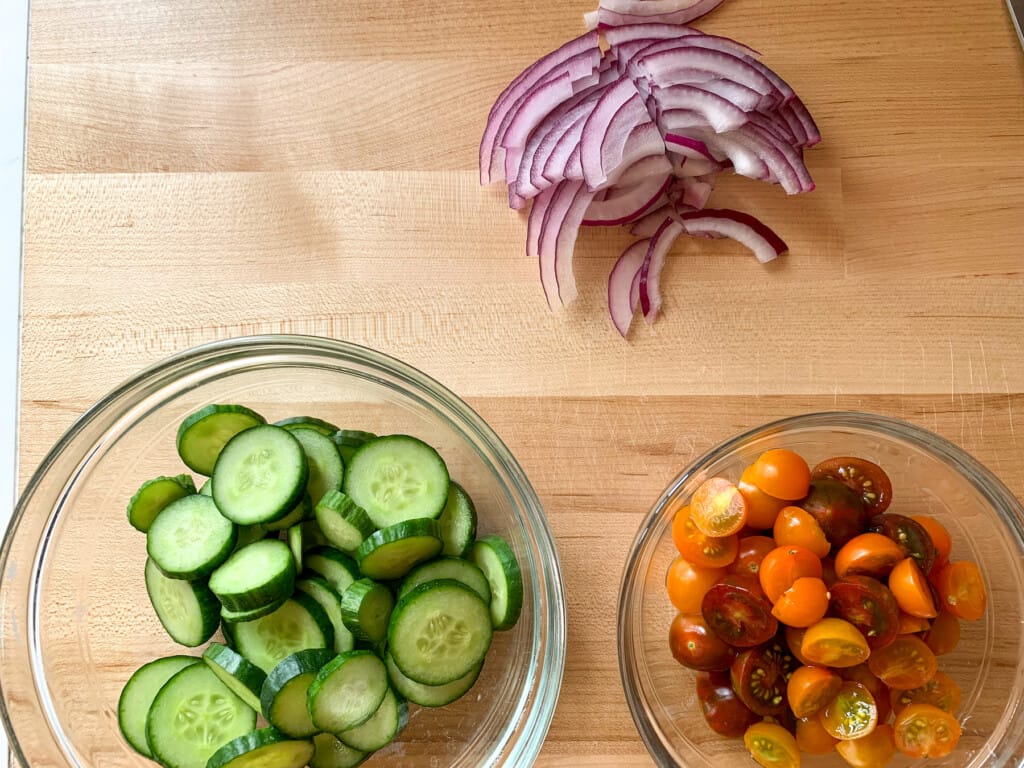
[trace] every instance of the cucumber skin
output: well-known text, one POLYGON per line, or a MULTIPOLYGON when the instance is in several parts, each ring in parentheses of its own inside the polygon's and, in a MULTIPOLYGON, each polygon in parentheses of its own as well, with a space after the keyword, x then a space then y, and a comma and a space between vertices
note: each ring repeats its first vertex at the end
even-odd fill
MULTIPOLYGON (((328 663, 334 659, 336 655, 332 650, 324 649, 307 649, 290 655, 277 664, 266 677, 260 695, 260 711, 265 719, 276 727, 281 728, 272 720, 273 708, 276 699, 287 684, 300 675, 310 673, 315 674, 328 663)), ((306 738, 304 735, 295 738, 306 738)))
POLYGON ((505 631, 514 627, 521 613, 524 595, 521 570, 514 553, 509 544, 498 534, 491 534, 478 540, 471 549, 470 558, 484 573, 490 582, 491 580, 484 565, 480 561, 479 549, 486 547, 494 554, 502 568, 507 583, 505 591, 507 603, 504 616, 495 616, 494 586, 492 582, 492 590, 491 613, 495 631, 505 631))
POLYGON ((194 458, 191 454, 187 458, 182 452, 182 441, 192 427, 207 418, 219 414, 230 413, 248 417, 254 422, 252 426, 266 424, 265 418, 245 406, 228 404, 212 404, 204 407, 186 417, 179 426, 176 437, 176 446, 179 456, 188 467, 201 475, 208 476, 212 473, 213 465, 200 465, 195 463, 194 458))
POLYGON ((354 582, 341 596, 342 621, 355 638, 374 644, 379 643, 386 638, 388 618, 394 607, 394 598, 390 590, 385 586, 368 578, 363 578, 354 582), (373 633, 364 626, 365 622, 361 610, 366 599, 380 600, 385 602, 388 607, 388 617, 383 617, 380 633, 373 633))
POLYGON ((436 558, 441 552, 443 545, 435 520, 430 518, 412 518, 378 530, 366 538, 356 551, 356 555, 360 570, 363 574, 380 581, 403 578, 413 567, 436 558), (405 558, 396 570, 381 570, 380 564, 375 564, 380 555, 380 550, 414 538, 434 541, 433 550, 419 553, 413 558, 405 558))
POLYGON ((385 657, 385 663, 392 686, 404 697, 409 701, 422 707, 435 708, 445 706, 459 699, 471 690, 478 679, 483 666, 483 662, 462 678, 447 684, 438 686, 431 686, 418 683, 404 675, 398 668, 389 652, 385 657))
POLYGON ((257 712, 259 708, 260 694, 266 679, 266 674, 258 667, 247 660, 228 646, 214 642, 209 645, 202 655, 202 661, 208 665, 217 674, 216 668, 233 677, 237 683, 249 692, 251 699, 245 696, 240 696, 244 702, 257 712))
MULTIPOLYGON (((282 764, 279 768, 300 768, 313 758, 315 750, 312 739, 295 739, 287 736, 271 726, 248 733, 221 746, 210 758, 204 768, 230 768, 232 762, 259 749, 280 743, 303 743, 308 744, 308 749, 300 751, 301 762, 282 764)), ((238 763, 240 768, 245 763, 238 763)))

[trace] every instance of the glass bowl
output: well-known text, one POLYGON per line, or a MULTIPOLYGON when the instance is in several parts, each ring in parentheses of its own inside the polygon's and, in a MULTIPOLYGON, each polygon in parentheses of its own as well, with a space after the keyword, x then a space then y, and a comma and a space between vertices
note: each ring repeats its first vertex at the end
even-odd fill
MULTIPOLYGON (((665 574, 676 553, 671 536, 672 515, 705 479, 720 475, 734 480, 765 450, 784 446, 801 454, 811 466, 833 455, 856 455, 876 462, 888 473, 894 485, 892 512, 932 515, 949 530, 953 540, 952 559, 969 559, 979 564, 986 582, 989 601, 985 616, 977 622, 961 622, 962 639, 953 653, 940 657, 940 667, 962 687, 963 699, 957 715, 965 730, 956 750, 946 758, 915 761, 899 755, 889 766, 994 767, 1024 765, 1024 719, 1019 715, 1024 694, 1024 560, 1024 509, 1003 484, 973 458, 943 438, 897 419, 858 413, 818 413, 778 421, 734 437, 697 460, 673 480, 642 523, 627 560, 620 592, 618 646, 621 675, 633 719, 657 765, 696 768, 754 766, 740 739, 720 737, 705 724, 695 693, 695 674, 675 661, 668 647, 668 629, 676 612, 665 593, 665 574)), ((822 757, 803 755, 804 767, 847 766, 836 753, 822 757)))
POLYGON ((243 403, 272 421, 295 415, 313 415, 349 429, 414 435, 437 447, 455 478, 473 497, 479 514, 479 534, 500 533, 510 542, 522 566, 525 598, 521 618, 513 630, 497 634, 475 688, 455 704, 439 709, 412 709, 409 724, 397 739, 365 765, 444 765, 469 767, 531 764, 540 751, 554 711, 565 663, 566 611, 556 549, 540 503, 517 461, 486 422, 446 388, 405 364, 371 350, 338 341, 300 336, 263 336, 217 342, 180 354, 143 371, 97 403, 62 437, 27 484, 3 545, 0 588, 2 713, 17 756, 24 766, 112 768, 155 765, 132 751, 119 735, 116 711, 121 688, 134 669, 158 656, 189 652, 166 637, 149 603, 143 583, 145 539, 126 522, 126 502, 145 478, 187 471, 174 450, 177 426, 186 415, 209 403, 243 403))

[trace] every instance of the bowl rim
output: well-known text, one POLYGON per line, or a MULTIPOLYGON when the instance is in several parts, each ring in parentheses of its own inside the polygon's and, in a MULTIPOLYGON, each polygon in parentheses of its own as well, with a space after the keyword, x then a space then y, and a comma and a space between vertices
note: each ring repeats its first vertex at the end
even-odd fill
MULTIPOLYGON (((506 758, 516 765, 520 760, 532 761, 540 751, 550 727, 560 693, 566 661, 567 615, 565 589, 558 550, 540 500, 517 459, 490 425, 472 407, 439 381, 396 357, 353 342, 314 335, 292 334, 260 334, 225 338, 199 344, 160 359, 122 381, 90 406, 64 431, 37 466, 18 497, 0 546, 0 573, 6 572, 12 545, 27 510, 46 476, 66 453, 77 464, 83 458, 70 452, 77 439, 93 431, 98 439, 108 432, 119 411, 159 391, 197 367, 253 356, 307 354, 353 363, 394 378, 428 400, 433 410, 457 415, 460 428, 482 442, 490 451, 521 502, 515 508, 535 543, 539 557, 535 576, 549 610, 535 621, 534 635, 544 631, 547 663, 542 663, 526 702, 528 709, 517 714, 510 726, 521 727, 520 737, 505 743, 506 758)), ((12 753, 21 765, 29 765, 9 715, 3 680, 0 675, 0 718, 9 738, 12 753)))
MULTIPOLYGON (((764 438, 797 428, 848 428, 874 431, 889 437, 922 446, 939 458, 955 466, 969 483, 991 503, 1020 551, 1024 551, 1024 506, 995 474, 970 454, 949 440, 929 430, 896 417, 856 410, 830 410, 794 415, 770 421, 735 434, 693 460, 669 482, 640 524, 632 542, 623 568, 616 611, 617 623, 617 650, 621 684, 635 726, 650 756, 662 768, 675 768, 678 764, 670 757, 658 730, 645 715, 641 701, 641 694, 632 681, 636 675, 632 667, 635 660, 633 629, 627 620, 627 607, 638 577, 638 561, 668 503, 688 480, 708 466, 730 454, 750 440, 764 438)), ((1011 764, 1005 761, 998 764, 1000 768, 1011 764)), ((1006 760, 1015 759, 1012 755, 1006 755, 1006 760)))

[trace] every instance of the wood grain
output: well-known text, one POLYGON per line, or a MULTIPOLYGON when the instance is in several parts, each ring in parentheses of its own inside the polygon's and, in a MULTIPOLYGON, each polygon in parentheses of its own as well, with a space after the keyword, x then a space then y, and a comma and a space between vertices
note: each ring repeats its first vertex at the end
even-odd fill
POLYGON ((576 249, 580 301, 561 313, 547 311, 534 262, 524 256, 525 221, 507 208, 500 188, 481 190, 476 183, 477 142, 491 100, 512 77, 538 56, 580 32, 589 2, 438 0, 416 4, 370 2, 34 0, 32 13, 21 381, 21 484, 61 433, 98 397, 147 364, 204 341, 251 333, 313 333, 362 343, 405 359, 466 397, 512 448, 537 489, 558 542, 569 599, 569 658, 559 706, 539 765, 650 766, 624 702, 615 655, 615 605, 621 568, 636 526, 661 489, 688 461, 733 433, 780 416, 831 408, 867 410, 904 417, 957 442, 990 466, 1019 498, 1024 494, 1024 61, 1002 3, 967 0, 955 12, 936 3, 854 4, 837 0, 729 0, 699 26, 752 44, 803 95, 826 137, 807 157, 818 189, 799 198, 740 177, 724 179, 712 202, 761 215, 791 244, 791 254, 767 268, 727 241, 679 243, 666 266, 664 317, 651 329, 639 322, 625 342, 616 335, 604 311, 606 273, 629 238, 625 231, 587 231, 576 249))

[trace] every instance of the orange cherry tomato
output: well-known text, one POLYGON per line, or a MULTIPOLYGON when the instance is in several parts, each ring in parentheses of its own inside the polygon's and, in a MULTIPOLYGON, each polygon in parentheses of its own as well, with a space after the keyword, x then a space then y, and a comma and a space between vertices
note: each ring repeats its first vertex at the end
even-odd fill
POLYGON ((848 575, 863 575, 882 580, 886 578, 894 566, 906 557, 897 543, 890 538, 878 533, 863 533, 852 538, 840 548, 835 557, 835 565, 837 576, 842 578, 848 575))
POLYGON ((868 644, 862 633, 852 623, 836 618, 825 618, 809 627, 803 637, 801 644, 801 655, 813 664, 832 667, 851 667, 866 661, 871 653, 868 644))
POLYGON ((879 724, 872 732, 861 738, 850 740, 840 741, 836 746, 836 750, 845 761, 853 768, 883 768, 895 756, 896 752, 892 727, 887 724, 879 724))
POLYGON ((864 685, 846 680, 835 697, 819 710, 818 716, 827 733, 840 740, 845 740, 861 738, 871 733, 878 724, 878 710, 874 697, 864 685))
POLYGON ((802 752, 819 755, 827 754, 833 751, 839 740, 830 735, 825 729, 817 715, 799 719, 796 726, 796 739, 798 746, 802 752))
POLYGON ((890 712, 889 689, 881 680, 872 673, 865 662, 854 666, 837 670, 838 674, 845 680, 859 683, 869 690, 874 698, 878 709, 878 718, 880 723, 887 722, 890 712))
POLYGON ((915 634, 929 630, 930 626, 928 619, 911 615, 902 611, 900 611, 897 634, 915 634))
POLYGON ((750 726, 744 734, 744 743, 753 758, 758 764, 767 768, 800 768, 800 754, 794 735, 777 723, 760 722, 750 726))
POLYGON ((825 557, 829 553, 831 546, 817 520, 802 508, 794 506, 787 506, 782 509, 776 518, 773 528, 773 533, 775 541, 778 546, 792 545, 799 545, 811 551, 819 558, 825 557))
POLYGON ((955 748, 962 733, 962 728, 954 716, 932 705, 926 704, 911 704, 902 710, 896 717, 893 727, 895 745, 900 752, 912 758, 933 757, 942 757, 951 753, 955 748))
POLYGON ((959 685, 943 672, 937 671, 934 677, 922 686, 908 690, 890 689, 890 703, 893 711, 898 715, 907 705, 918 703, 930 704, 951 714, 955 714, 961 703, 962 693, 959 685))
POLYGON ((953 615, 946 611, 940 611, 938 616, 932 621, 929 629, 922 638, 932 651, 938 656, 952 652, 958 645, 960 638, 960 629, 959 620, 953 615))
POLYGON ((814 663, 802 655, 802 644, 803 638, 806 633, 806 628, 799 628, 786 625, 785 630, 786 642, 792 654, 800 664, 807 666, 814 666, 814 663))
POLYGON ((984 614, 987 601, 987 595, 983 578, 976 564, 969 561, 956 561, 948 564, 938 573, 935 582, 945 609, 960 619, 971 621, 980 619, 984 614))
POLYGON ((763 589, 769 600, 774 603, 798 578, 805 577, 822 578, 821 560, 807 548, 793 545, 776 548, 767 554, 762 561, 758 575, 763 589))
POLYGON ((938 612, 932 596, 931 587, 913 557, 907 557, 894 566, 889 576, 888 585, 891 592, 901 610, 913 616, 924 618, 934 618, 938 612))
POLYGON ((680 509, 674 518, 672 531, 673 541, 680 554, 696 567, 717 568, 728 566, 735 560, 739 550, 739 537, 735 535, 720 537, 708 537, 697 529, 688 506, 680 509))
POLYGON ((690 502, 690 515, 693 523, 700 532, 709 537, 722 537, 738 533, 745 525, 747 517, 746 501, 735 485, 722 477, 713 477, 705 481, 694 493, 690 502))
POLYGON ((922 526, 929 535, 936 549, 938 559, 948 561, 952 546, 952 540, 950 535, 945 527, 933 517, 922 515, 910 515, 910 518, 914 520, 922 526))
POLYGON ((807 495, 810 484, 810 468, 802 457, 789 449, 773 449, 763 452, 754 463, 752 478, 755 485, 767 494, 776 498, 791 501, 802 499, 807 495))
POLYGON ((873 652, 868 660, 869 670, 890 687, 901 690, 907 690, 920 687, 932 679, 937 670, 937 660, 935 655, 923 641, 915 635, 900 635, 890 644, 873 652))
POLYGON ((749 465, 741 475, 738 487, 747 502, 747 525, 756 529, 771 529, 780 510, 786 506, 788 502, 769 495, 759 488, 754 481, 754 465, 749 465))
POLYGON ((784 592, 774 604, 772 614, 783 624, 799 627, 807 627, 823 618, 829 607, 829 591, 822 578, 802 577, 796 580, 791 587, 784 592))
POLYGON ((807 717, 816 712, 835 697, 843 683, 839 675, 825 667, 802 666, 793 671, 788 682, 786 692, 790 709, 797 718, 807 717))
POLYGON ((749 575, 757 578, 763 557, 775 548, 775 544, 772 538, 760 535, 740 536, 738 543, 738 551, 736 559, 728 566, 727 571, 734 574, 749 575))
POLYGON ((724 569, 704 569, 696 567, 680 555, 673 561, 668 570, 666 578, 666 586, 670 600, 679 612, 687 614, 701 613, 701 606, 704 595, 725 573, 724 569))

